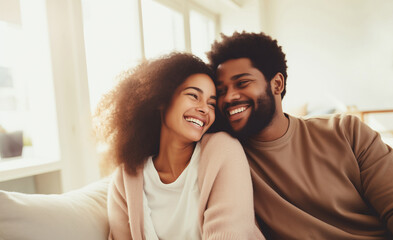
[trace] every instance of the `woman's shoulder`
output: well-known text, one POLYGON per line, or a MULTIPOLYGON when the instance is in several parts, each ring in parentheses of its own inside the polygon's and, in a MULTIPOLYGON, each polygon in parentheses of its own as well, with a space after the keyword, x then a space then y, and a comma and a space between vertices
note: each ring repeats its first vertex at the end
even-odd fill
MULTIPOLYGON (((199 163, 198 183, 201 189, 205 186, 209 186, 215 181, 216 177, 219 173, 226 173, 234 171, 245 173, 245 177, 249 172, 249 167, 245 153, 239 141, 228 134, 224 132, 220 132, 212 134, 206 134, 201 141, 201 153, 199 163)), ((232 177, 230 174, 221 176, 227 176, 232 177)), ((227 179, 225 181, 231 181, 227 179)))
POLYGON ((143 178, 143 173, 142 175, 143 168, 142 168, 135 173, 134 174, 129 171, 127 171, 125 165, 123 164, 118 165, 111 176, 111 185, 113 185, 117 187, 119 189, 125 189, 124 185, 127 181, 127 183, 131 183, 136 182, 142 178, 143 178))
POLYGON ((239 141, 231 136, 225 132, 219 132, 215 133, 205 134, 201 141, 201 157, 204 159, 201 161, 207 164, 210 160, 207 159, 215 159, 213 164, 218 164, 222 162, 228 161, 228 159, 236 158, 240 156, 245 158, 244 150, 239 141))
POLYGON ((112 174, 112 180, 118 180, 123 179, 127 174, 128 176, 127 170, 126 172, 124 164, 121 164, 117 166, 112 174))
POLYGON ((211 145, 216 144, 224 146, 227 145, 240 145, 239 141, 235 138, 228 134, 228 133, 222 131, 220 132, 206 134, 204 135, 201 141, 201 146, 202 148, 208 144, 211 145))

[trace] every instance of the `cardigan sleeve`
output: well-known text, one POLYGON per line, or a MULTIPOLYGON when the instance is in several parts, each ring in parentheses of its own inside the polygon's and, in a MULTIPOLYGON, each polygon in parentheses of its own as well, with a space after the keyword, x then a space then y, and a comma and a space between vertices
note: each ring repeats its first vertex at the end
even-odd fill
POLYGON ((132 240, 131 233, 129 223, 128 211, 125 194, 123 173, 122 168, 118 167, 113 175, 113 177, 108 190, 108 216, 110 229, 109 240, 132 240))
POLYGON ((391 233, 393 233, 393 152, 392 148, 385 144, 381 139, 380 135, 363 123, 357 118, 353 116, 348 116, 344 118, 344 126, 347 131, 347 137, 348 137, 359 165, 362 184, 362 188, 364 196, 373 207, 377 211, 391 233))
POLYGON ((202 169, 205 173, 203 177, 201 191, 201 203, 206 199, 206 208, 203 214, 202 231, 203 239, 215 240, 218 239, 233 239, 246 240, 265 239, 255 224, 255 218, 253 200, 253 192, 249 166, 243 149, 239 142, 225 133, 216 133, 209 138, 203 149, 201 156, 202 169))

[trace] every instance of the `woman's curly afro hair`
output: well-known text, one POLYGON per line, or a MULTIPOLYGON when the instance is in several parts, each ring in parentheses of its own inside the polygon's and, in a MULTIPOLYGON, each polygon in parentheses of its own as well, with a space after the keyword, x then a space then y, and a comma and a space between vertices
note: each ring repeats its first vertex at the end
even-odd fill
POLYGON ((131 71, 127 71, 120 76, 120 81, 117 86, 102 99, 98 106, 95 116, 95 130, 99 139, 107 143, 109 147, 107 154, 115 161, 115 165, 124 164, 127 171, 134 175, 138 167, 142 166, 148 156, 154 155, 158 154, 161 125, 161 110, 168 106, 175 91, 190 75, 201 73, 206 74, 213 79, 215 78, 210 67, 194 55, 186 53, 173 53, 160 58, 144 62, 131 71))

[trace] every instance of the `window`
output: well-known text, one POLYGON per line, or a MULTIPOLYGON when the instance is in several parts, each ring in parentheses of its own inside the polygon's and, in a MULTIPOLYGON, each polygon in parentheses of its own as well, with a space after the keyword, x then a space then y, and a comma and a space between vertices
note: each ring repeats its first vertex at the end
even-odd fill
POLYGON ((129 0, 103 1, 89 0, 83 0, 82 3, 86 57, 89 87, 90 101, 91 111, 94 112, 96 106, 102 95, 111 89, 115 83, 115 77, 123 70, 137 65, 142 58, 137 1, 129 0))
POLYGON ((185 42, 184 25, 182 13, 176 11, 153 0, 146 0, 142 2, 143 29, 145 48, 145 54, 146 58, 151 58, 174 51, 172 50, 185 51, 185 42))
POLYGON ((91 111, 93 112, 102 95, 111 89, 115 83, 115 77, 123 70, 134 67, 143 59, 156 57, 174 51, 189 51, 206 60, 205 52, 209 50, 217 31, 217 23, 215 15, 193 3, 190 7, 185 0, 124 0, 106 1, 82 0, 84 32, 91 111))
POLYGON ((98 174, 95 168, 97 158, 93 144, 90 144, 90 110, 94 111, 101 96, 114 86, 117 75, 123 70, 136 66, 141 60, 174 50, 185 51, 201 51, 200 43, 191 43, 191 30, 194 37, 206 34, 206 22, 199 30, 190 29, 190 21, 194 27, 198 25, 198 21, 204 21, 202 15, 211 16, 205 12, 193 9, 201 15, 194 20, 190 20, 191 9, 189 0, 120 0, 106 1, 86 0, 64 1, 30 0, 0 0, 0 125, 9 132, 22 131, 25 141, 22 157, 14 159, 0 159, 0 183, 14 184, 15 179, 27 177, 37 193, 56 193, 73 189, 97 178, 98 174))
POLYGON ((9 0, 4 2, 6 7, 0 6, 0 31, 0 124, 6 132, 22 131, 25 145, 23 149, 23 156, 40 157, 58 157, 59 153, 57 124, 55 108, 54 91, 50 60, 48 34, 46 18, 46 8, 44 0, 22 1, 9 0))
POLYGON ((190 21, 191 43, 191 51, 196 55, 205 61, 207 61, 206 55, 205 53, 210 50, 211 45, 215 38, 215 33, 216 31, 214 17, 210 17, 199 12, 195 10, 190 10, 190 21))

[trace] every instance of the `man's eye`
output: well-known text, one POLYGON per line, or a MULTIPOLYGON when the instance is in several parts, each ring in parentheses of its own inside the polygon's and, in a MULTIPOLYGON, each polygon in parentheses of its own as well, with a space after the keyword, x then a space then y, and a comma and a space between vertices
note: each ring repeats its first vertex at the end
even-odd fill
POLYGON ((217 96, 221 96, 225 94, 225 89, 217 89, 217 96))
POLYGON ((241 80, 237 82, 237 86, 241 88, 246 87, 248 85, 250 81, 248 80, 241 80))

